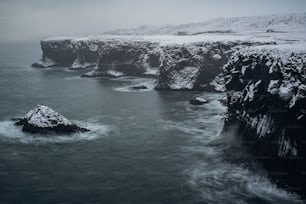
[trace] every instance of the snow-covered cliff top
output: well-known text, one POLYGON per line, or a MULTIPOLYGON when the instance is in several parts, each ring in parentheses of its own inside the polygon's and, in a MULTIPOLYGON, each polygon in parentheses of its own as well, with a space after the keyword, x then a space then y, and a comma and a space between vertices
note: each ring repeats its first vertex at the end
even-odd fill
POLYGON ((297 69, 302 69, 305 65, 306 62, 304 61, 306 57, 306 42, 301 41, 303 42, 295 43, 297 42, 293 43, 270 45, 261 45, 246 47, 242 48, 236 56, 237 58, 240 54, 246 56, 256 56, 267 59, 267 63, 266 63, 269 68, 273 67, 273 64, 269 64, 269 63, 273 63, 268 61, 268 59, 278 60, 282 62, 283 65, 289 63, 294 65, 296 70, 297 69), (298 60, 293 63, 293 58, 295 59, 296 58, 301 60, 298 60))
POLYGON ((246 47, 236 52, 224 68, 227 90, 235 90, 243 100, 245 103, 253 101, 255 94, 260 95, 264 94, 263 90, 279 99, 287 104, 287 107, 291 108, 295 106, 297 101, 305 98, 306 88, 306 43, 301 43, 295 44, 270 45, 266 45, 246 47), (244 92, 240 91, 242 85, 244 88, 244 92), (265 88, 263 89, 257 88, 261 86, 265 88))
POLYGON ((194 43, 203 42, 225 42, 223 43, 230 42, 242 41, 251 42, 268 42, 275 41, 276 37, 268 35, 266 36, 247 35, 227 34, 200 34, 202 35, 186 36, 160 35, 143 36, 129 35, 120 36, 116 35, 87 36, 79 37, 56 37, 48 38, 41 41, 44 42, 48 42, 65 41, 65 40, 73 42, 71 43, 84 42, 109 42, 113 41, 132 42, 146 42, 157 43, 161 45, 178 44, 178 45, 194 43))

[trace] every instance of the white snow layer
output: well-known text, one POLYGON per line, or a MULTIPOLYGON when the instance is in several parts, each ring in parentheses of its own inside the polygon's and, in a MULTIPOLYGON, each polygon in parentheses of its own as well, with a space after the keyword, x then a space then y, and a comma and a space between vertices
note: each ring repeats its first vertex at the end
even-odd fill
POLYGON ((177 25, 155 26, 142 26, 137 28, 127 29, 121 29, 109 32, 109 34, 124 35, 144 35, 161 34, 194 35, 202 33, 217 33, 228 32, 226 33, 235 32, 267 32, 271 33, 284 32, 306 32, 306 13, 301 14, 289 14, 275 15, 259 16, 241 17, 223 18, 219 18, 213 19, 198 23, 193 23, 177 25))
POLYGON ((72 125, 72 123, 66 118, 62 115, 56 112, 50 108, 46 106, 41 105, 37 105, 35 108, 27 113, 24 118, 25 119, 27 120, 29 124, 39 127, 45 128, 46 127, 54 127, 60 125, 66 125, 64 126, 72 125))
POLYGON ((206 103, 209 102, 205 99, 200 97, 196 97, 195 100, 200 102, 202 103, 206 103))

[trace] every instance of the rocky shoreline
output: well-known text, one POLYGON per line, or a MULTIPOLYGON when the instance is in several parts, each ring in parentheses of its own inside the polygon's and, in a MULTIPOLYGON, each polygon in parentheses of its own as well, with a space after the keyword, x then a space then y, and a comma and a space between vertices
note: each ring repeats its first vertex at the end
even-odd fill
POLYGON ((71 38, 46 40, 41 42, 43 54, 41 62, 33 64, 34 67, 64 66, 73 69, 78 69, 94 67, 85 77, 107 76, 113 77, 128 76, 134 76, 138 77, 145 76, 156 78, 157 82, 154 89, 161 90, 194 90, 213 91, 217 90, 225 92, 227 98, 226 105, 228 109, 223 132, 235 128, 235 134, 243 144, 268 171, 271 178, 278 184, 288 189, 306 195, 306 181, 305 177, 306 167, 306 148, 305 144, 306 120, 306 44, 291 43, 279 44, 271 39, 255 41, 245 40, 208 41, 175 44, 167 44, 156 41, 120 38, 112 39, 71 38))

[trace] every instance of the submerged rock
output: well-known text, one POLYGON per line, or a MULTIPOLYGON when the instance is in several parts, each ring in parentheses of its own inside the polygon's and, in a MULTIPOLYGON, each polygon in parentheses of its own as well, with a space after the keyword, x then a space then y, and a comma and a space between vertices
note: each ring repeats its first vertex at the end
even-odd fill
POLYGON ((56 63, 52 60, 46 57, 42 57, 44 58, 39 62, 37 63, 33 63, 31 66, 34 68, 42 68, 55 67, 56 65, 56 63))
POLYGON ((195 105, 201 105, 209 102, 208 101, 208 100, 205 99, 200 97, 196 97, 190 100, 190 104, 195 105))
POLYGON ((143 90, 148 89, 148 87, 144 85, 140 85, 138 86, 134 86, 130 87, 130 89, 135 90, 143 90))
POLYGON ((37 105, 34 109, 28 112, 25 116, 21 118, 17 118, 13 119, 15 121, 15 125, 22 126, 22 131, 32 133, 46 133, 50 132, 61 133, 67 133, 84 132, 88 132, 89 130, 85 128, 82 128, 76 125, 60 114, 50 108, 46 106, 41 105, 37 105))
POLYGON ((34 68, 45 68, 45 66, 41 63, 33 63, 31 66, 34 68))

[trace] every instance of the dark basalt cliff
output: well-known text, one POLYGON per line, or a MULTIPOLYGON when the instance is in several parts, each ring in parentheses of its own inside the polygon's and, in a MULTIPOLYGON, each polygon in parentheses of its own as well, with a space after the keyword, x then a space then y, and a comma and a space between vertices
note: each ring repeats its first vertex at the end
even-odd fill
POLYGON ((259 160, 268 171, 270 176, 280 185, 295 191, 305 194, 306 190, 306 117, 306 55, 305 51, 297 50, 293 44, 292 46, 262 46, 244 49, 234 55, 225 67, 221 77, 220 78, 224 85, 227 97, 227 102, 228 110, 224 128, 224 132, 234 127, 237 128, 235 134, 243 141, 243 145, 259 160))
POLYGON ((43 53, 42 60, 42 64, 41 62, 42 67, 57 66, 68 66, 73 69, 84 68, 95 65, 98 59, 98 53, 101 42, 96 40, 88 40, 84 39, 84 40, 75 41, 72 39, 63 39, 61 40, 51 40, 41 41, 41 48, 43 53))
POLYGON ((197 43, 186 46, 162 46, 163 54, 161 59, 160 72, 156 89, 161 90, 180 90, 184 89, 201 90, 207 90, 211 91, 215 88, 210 84, 217 75, 222 71, 222 67, 225 65, 232 53, 234 48, 243 43, 226 42, 228 43, 217 42, 212 43, 197 43))
POLYGON ((107 76, 115 77, 122 76, 130 76, 153 77, 157 79, 156 85, 156 89, 161 90, 205 90, 212 91, 214 89, 211 83, 215 77, 222 72, 222 68, 226 63, 234 50, 242 47, 263 44, 258 42, 226 41, 197 42, 180 44, 172 43, 161 43, 157 40, 147 39, 111 38, 64 38, 62 39, 51 39, 41 41, 41 46, 43 53, 42 59, 40 63, 34 63, 32 66, 41 68, 46 67, 59 66, 68 67, 75 69, 94 67, 94 69, 82 76, 86 77, 107 76))
POLYGON ((160 59, 160 55, 157 50, 159 44, 155 43, 146 41, 132 41, 110 40, 111 41, 106 40, 101 42, 99 49, 96 65, 97 65, 93 71, 84 75, 89 77, 102 76, 121 76, 125 75, 132 76, 138 76, 154 74, 154 68, 156 72, 160 64, 159 57, 160 59), (150 74, 150 68, 152 72, 150 74))

